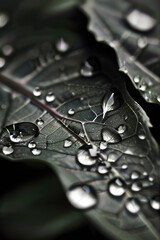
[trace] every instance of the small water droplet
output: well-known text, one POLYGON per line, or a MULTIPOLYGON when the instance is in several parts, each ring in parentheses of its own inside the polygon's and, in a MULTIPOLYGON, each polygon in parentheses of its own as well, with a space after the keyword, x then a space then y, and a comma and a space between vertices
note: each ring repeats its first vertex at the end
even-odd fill
POLYGON ((32 141, 29 143, 28 144, 28 148, 33 149, 31 148, 36 148, 36 143, 32 141))
POLYGON ((108 173, 111 167, 111 165, 109 169, 106 165, 107 164, 99 164, 97 169, 98 173, 103 175, 108 173))
POLYGON ((140 129, 138 133, 138 138, 142 140, 146 139, 146 136, 143 129, 140 129))
POLYGON ((41 154, 41 150, 36 148, 35 148, 33 149, 32 150, 32 154, 36 156, 41 154))
POLYGON ((128 165, 127 164, 123 164, 121 167, 122 170, 124 170, 128 169, 128 165))
POLYGON ((129 198, 126 203, 126 208, 130 213, 135 214, 139 212, 140 210, 140 205, 139 201, 135 198, 129 198))
POLYGON ((40 118, 36 120, 36 124, 39 126, 43 126, 44 122, 44 121, 40 118))
POLYGON ((33 95, 37 97, 41 96, 42 92, 40 88, 39 87, 35 87, 35 89, 33 91, 33 95))
POLYGON ((148 14, 148 13, 141 11, 143 10, 137 9, 132 9, 131 12, 130 10, 126 16, 126 20, 129 25, 136 30, 143 32, 149 31, 153 29, 155 27, 156 23, 156 19, 148 14))
POLYGON ((137 85, 141 80, 141 77, 138 75, 134 77, 134 81, 137 85))
POLYGON ((99 73, 100 69, 100 64, 99 60, 95 57, 89 57, 83 64, 81 68, 80 72, 83 77, 91 77, 98 73, 99 73))
POLYGON ((0 28, 2 28, 7 24, 9 20, 9 16, 5 13, 2 13, 1 11, 0 16, 0 28))
POLYGON ((149 178, 148 178, 150 182, 153 182, 154 181, 154 177, 153 176, 149 176, 149 178))
POLYGON ((156 210, 160 210, 160 194, 159 196, 155 196, 150 200, 150 204, 152 208, 156 210))
POLYGON ((114 196, 119 197, 123 195, 124 195, 126 190, 125 189, 125 184, 123 180, 121 178, 117 177, 117 178, 111 180, 108 185, 108 189, 110 194, 114 196))
POLYGON ((134 180, 139 178, 140 177, 140 173, 137 171, 133 171, 131 174, 131 179, 134 180))
POLYGON ((148 174, 145 170, 145 172, 143 172, 143 176, 148 176, 148 174))
POLYGON ((67 192, 66 194, 68 199, 73 206, 78 209, 85 210, 93 207, 97 204, 98 198, 97 200, 97 195, 95 191, 91 186, 84 184, 76 184, 78 185, 73 185, 67 192))
POLYGON ((117 128, 119 129, 117 130, 119 134, 123 134, 126 130, 127 129, 126 125, 121 125, 117 128))
POLYGON ((4 155, 9 155, 13 153, 14 151, 13 147, 11 146, 3 146, 2 151, 4 155))
POLYGON ((101 142, 100 143, 100 149, 103 150, 107 149, 107 142, 103 141, 101 142))
POLYGON ((57 50, 62 53, 66 52, 69 48, 69 44, 62 38, 61 38, 57 41, 56 46, 57 50))
POLYGON ((147 88, 146 84, 145 83, 141 83, 138 87, 140 91, 145 92, 147 88))
POLYGON ((128 116, 126 114, 124 117, 125 122, 128 118, 128 116))
POLYGON ((77 158, 78 162, 83 165, 86 166, 91 166, 95 164, 96 163, 96 159, 91 157, 88 151, 83 149, 81 149, 78 151, 77 158))
POLYGON ((13 52, 13 47, 10 45, 4 45, 2 48, 2 52, 4 56, 10 56, 13 52))
POLYGON ((134 182, 131 186, 131 190, 135 192, 139 192, 142 188, 142 183, 138 181, 139 182, 134 182))
POLYGON ((6 60, 4 58, 0 57, 0 69, 4 67, 6 63, 6 60))
POLYGON ((138 47, 142 49, 146 47, 148 43, 147 38, 146 37, 142 37, 140 38, 139 38, 137 43, 138 47))
POLYGON ((115 130, 107 128, 103 128, 102 133, 103 140, 107 142, 108 143, 117 143, 121 141, 121 137, 120 136, 115 130))
POLYGON ((72 146, 73 143, 72 142, 70 139, 66 139, 64 142, 64 147, 67 148, 71 146, 72 146))
POLYGON ((74 109, 69 109, 68 111, 68 115, 74 115, 75 113, 74 109))
POLYGON ((109 152, 108 158, 108 162, 112 163, 116 162, 119 158, 119 155, 117 153, 111 152, 110 154, 109 152))
POLYGON ((55 97, 53 93, 51 92, 49 92, 46 96, 46 102, 50 103, 54 101, 55 99, 55 97))

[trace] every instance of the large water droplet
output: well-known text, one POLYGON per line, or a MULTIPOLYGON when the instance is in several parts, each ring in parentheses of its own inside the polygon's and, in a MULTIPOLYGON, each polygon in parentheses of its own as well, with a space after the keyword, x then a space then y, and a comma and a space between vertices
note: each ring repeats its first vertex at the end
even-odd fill
POLYGON ((69 109, 68 111, 68 115, 72 115, 71 116, 75 114, 75 113, 74 109, 69 109))
POLYGON ((97 195, 95 191, 91 186, 84 184, 76 184, 78 185, 73 185, 67 192, 66 194, 68 198, 68 199, 73 206, 78 209, 85 210, 94 207, 97 203, 97 195))
POLYGON ((121 137, 120 136, 115 130, 107 128, 103 128, 102 132, 102 136, 103 140, 107 142, 108 143, 117 143, 121 141, 121 137))
POLYGON ((109 182, 108 187, 109 193, 114 196, 119 197, 125 194, 126 189, 125 188, 125 184, 123 180, 120 178, 118 177, 114 179, 109 182))
POLYGON ((46 96, 46 102, 50 103, 54 101, 55 99, 55 97, 53 93, 51 92, 49 92, 46 96))
POLYGON ((160 194, 159 196, 155 196, 150 200, 150 204, 152 208, 156 210, 160 210, 160 194))
POLYGON ((13 147, 11 146, 3 146, 2 151, 4 155, 9 155, 13 153, 14 151, 13 147))
POLYGON ((2 28, 7 24, 9 20, 9 16, 5 13, 2 13, 1 11, 0 16, 0 28, 2 28))
POLYGON ((73 143, 72 142, 70 139, 66 139, 64 142, 64 147, 67 148, 71 146, 72 146, 73 143))
POLYGON ((149 31, 153 29, 155 27, 156 23, 156 19, 149 15, 149 14, 142 11, 138 9, 134 9, 132 10, 127 14, 126 19, 129 25, 136 30, 143 32, 149 31))
POLYGON ((33 91, 33 95, 37 97, 41 96, 42 92, 42 91, 39 87, 35 87, 35 89, 33 91))
POLYGON ((83 64, 81 68, 80 72, 83 77, 91 77, 98 73, 99 73, 100 69, 100 64, 99 60, 95 57, 89 57, 83 64))
POLYGON ((62 38, 61 38, 57 41, 56 46, 57 50, 62 53, 66 52, 69 48, 69 44, 62 38))
POLYGON ((40 155, 41 154, 41 150, 36 148, 35 147, 32 151, 32 154, 36 156, 40 155))
POLYGON ((121 125, 117 128, 119 129, 117 130, 119 134, 123 134, 126 130, 127 129, 126 125, 121 125))
POLYGON ((130 213, 135 214, 139 212, 140 210, 140 205, 139 201, 135 198, 129 198, 126 203, 126 208, 130 213))
POLYGON ((81 149, 78 151, 77 158, 78 162, 83 165, 86 166, 91 166, 95 164, 96 163, 96 159, 91 157, 88 151, 83 149, 81 149))
POLYGON ((139 178, 140 177, 140 173, 137 171, 133 171, 131 174, 131 179, 134 180, 139 178))
POLYGON ((6 60, 4 58, 0 57, 0 69, 4 67, 6 63, 6 60))

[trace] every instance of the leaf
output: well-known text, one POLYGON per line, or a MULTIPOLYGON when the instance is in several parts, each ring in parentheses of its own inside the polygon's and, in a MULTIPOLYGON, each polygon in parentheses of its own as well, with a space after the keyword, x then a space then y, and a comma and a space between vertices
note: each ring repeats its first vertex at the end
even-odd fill
POLYGON ((159 1, 154 0, 151 5, 149 0, 140 2, 136 1, 129 1, 122 0, 118 1, 106 0, 92 0, 94 1, 87 0, 82 7, 83 11, 87 14, 89 21, 88 29, 95 34, 97 41, 102 41, 108 44, 116 51, 119 64, 119 69, 128 75, 131 79, 134 85, 146 101, 160 104, 160 90, 159 86, 160 80, 160 73, 159 69, 160 57, 160 34, 159 27, 160 23, 159 12, 160 5, 159 1))
MULTIPOLYGON (((43 28, 36 32, 34 26, 28 34, 11 28, 10 32, 16 37, 10 43, 16 51, 8 61, 2 72, 0 77, 2 97, 1 102, 3 116, 0 120, 1 128, 0 155, 11 161, 40 161, 44 162, 54 169, 62 182, 66 195, 73 206, 85 212, 87 216, 99 226, 106 235, 110 235, 117 239, 139 240, 144 239, 159 239, 158 213, 159 205, 159 148, 143 118, 143 113, 128 93, 125 86, 124 77, 118 70, 116 61, 110 48, 102 44, 98 44, 91 35, 84 30, 83 35, 75 24, 70 31, 58 26, 58 22, 54 18, 56 27, 51 23, 51 30, 46 30, 46 24, 49 29, 50 18, 43 26, 41 19, 36 20, 43 28), (12 131, 6 131, 10 129, 22 129, 23 123, 33 129, 25 129, 25 136, 31 136, 25 140, 16 142, 9 136, 12 131), (103 104, 106 96, 113 96, 112 103, 112 108, 103 119, 103 104), (39 129, 38 134, 31 134, 36 125, 39 129), (56 44, 60 41, 67 44, 68 48, 62 48, 62 44, 56 44)), ((24 137, 23 131, 16 132, 17 136, 24 137)))

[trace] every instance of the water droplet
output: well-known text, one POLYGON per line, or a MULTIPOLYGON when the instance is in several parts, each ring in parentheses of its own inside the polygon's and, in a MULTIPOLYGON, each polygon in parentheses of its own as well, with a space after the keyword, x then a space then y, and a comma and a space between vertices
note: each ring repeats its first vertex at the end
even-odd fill
POLYGON ((123 134, 126 130, 127 129, 126 125, 121 125, 117 128, 119 129, 117 130, 119 134, 123 134))
POLYGON ((100 69, 100 64, 99 60, 95 57, 89 57, 83 64, 81 68, 80 72, 83 77, 91 77, 98 73, 99 73, 100 69))
POLYGON ((37 137, 39 133, 39 129, 38 128, 35 124, 28 122, 20 122, 22 123, 18 123, 7 126, 5 128, 9 134, 10 141, 14 143, 18 143, 25 142, 30 140, 34 137, 37 137))
POLYGON ((69 48, 69 44, 62 38, 61 38, 57 41, 56 46, 57 50, 62 53, 66 52, 69 48))
POLYGON ((74 109, 69 109, 68 112, 69 115, 74 115, 75 113, 74 109))
POLYGON ((46 96, 46 102, 48 102, 49 103, 54 101, 55 99, 55 97, 53 93, 51 92, 49 92, 46 96))
POLYGON ((125 194, 125 184, 123 180, 121 178, 117 177, 117 178, 111 180, 108 185, 108 189, 110 194, 114 196, 118 196, 117 197, 121 196, 125 194))
POLYGON ((41 154, 41 150, 36 148, 35 148, 33 149, 32 150, 32 154, 36 156, 41 154))
POLYGON ((148 173, 147 172, 143 172, 143 176, 148 176, 148 173))
POLYGON ((71 146, 72 146, 73 143, 72 142, 70 139, 66 139, 64 142, 64 147, 67 148, 71 146))
POLYGON ((126 114, 124 117, 125 122, 128 118, 128 116, 126 114))
POLYGON ((131 190, 135 192, 139 192, 142 188, 142 183, 138 181, 139 182, 134 182, 131 186, 131 190))
POLYGON ((141 49, 146 47, 148 43, 147 38, 144 37, 142 38, 143 37, 139 38, 137 44, 140 49, 141 47, 141 49))
POLYGON ((143 83, 138 86, 139 90, 143 92, 146 91, 147 87, 145 83, 143 83))
POLYGON ((96 157, 97 155, 98 150, 97 146, 93 145, 89 148, 89 153, 91 157, 96 157))
POLYGON ((13 153, 14 151, 13 147, 11 146, 3 146, 2 151, 4 155, 9 155, 13 153))
POLYGON ((156 19, 151 16, 147 13, 144 12, 139 9, 133 9, 126 15, 126 19, 129 25, 136 30, 143 32, 149 31, 155 27, 156 23, 156 19))
POLYGON ((152 208, 156 210, 160 210, 160 194, 159 196, 155 196, 150 200, 150 204, 152 208))
POLYGON ((125 170, 128 169, 128 165, 127 164, 123 164, 121 167, 121 169, 125 170))
POLYGON ((134 180, 139 178, 140 177, 140 173, 137 171, 133 171, 131 174, 131 179, 134 180))
POLYGON ((146 136, 143 129, 140 129, 138 133, 138 138, 142 140, 146 139, 146 136))
POLYGON ((150 182, 153 182, 154 181, 154 177, 153 176, 149 176, 149 178, 148 178, 150 182))
POLYGON ((77 158, 79 163, 85 166, 91 166, 95 164, 96 163, 96 159, 91 157, 88 151, 83 149, 81 149, 78 151, 77 158))
POLYGON ((40 88, 39 87, 35 87, 35 89, 33 91, 33 95, 37 97, 41 96, 42 92, 40 88))
POLYGON ((94 207, 97 203, 97 195, 95 191, 91 186, 84 184, 76 184, 78 185, 73 185, 67 192, 66 194, 70 202, 75 208, 83 210, 88 209, 94 207))
POLYGON ((134 77, 134 81, 137 85, 141 80, 141 77, 138 75, 134 77))
POLYGON ((139 200, 143 203, 147 203, 148 201, 148 199, 144 196, 140 195, 142 196, 139 196, 139 200))
POLYGON ((100 143, 100 149, 103 150, 107 149, 107 142, 103 141, 100 143))
POLYGON ((36 124, 39 126, 43 126, 44 122, 44 121, 40 118, 36 120, 36 124))
POLYGON ((32 141, 33 142, 28 143, 28 148, 30 148, 31 149, 36 147, 36 143, 32 141))
POLYGON ((2 48, 2 52, 4 56, 10 56, 13 52, 13 47, 10 45, 4 45, 2 48))
POLYGON ((103 140, 107 142, 108 143, 117 143, 121 141, 121 137, 120 136, 115 130, 107 128, 103 128, 102 133, 103 140))
POLYGON ((160 102, 160 95, 158 96, 157 97, 157 101, 160 102))
POLYGON ((0 68, 3 68, 5 66, 6 62, 6 60, 4 58, 0 57, 0 68))
POLYGON ((111 165, 109 169, 106 165, 107 164, 99 164, 97 169, 98 173, 103 175, 104 174, 108 173, 111 168, 111 165))
POLYGON ((130 213, 135 214, 139 212, 140 210, 140 205, 139 201, 135 198, 129 198, 126 203, 126 208, 130 213))
POLYGON ((2 28, 8 23, 9 19, 8 15, 6 13, 2 13, 1 11, 0 16, 0 28, 2 28))
POLYGON ((111 152, 110 154, 109 152, 108 158, 108 162, 112 163, 116 162, 119 158, 119 155, 117 153, 113 152, 111 152))

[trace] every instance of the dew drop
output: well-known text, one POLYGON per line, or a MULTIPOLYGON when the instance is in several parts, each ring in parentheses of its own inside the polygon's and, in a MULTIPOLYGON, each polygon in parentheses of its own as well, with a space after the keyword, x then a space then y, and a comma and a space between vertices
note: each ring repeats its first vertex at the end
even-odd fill
POLYGON ((4 155, 9 155, 13 153, 14 151, 13 147, 11 146, 3 146, 2 151, 4 155))
POLYGON ((35 89, 33 91, 33 95, 37 97, 41 96, 42 92, 40 88, 39 87, 35 87, 35 89))
POLYGON ((117 130, 119 134, 123 134, 126 130, 127 129, 126 125, 121 125, 117 128, 119 129, 117 130))
POLYGON ((146 139, 146 134, 145 136, 144 130, 140 129, 138 133, 138 138, 142 140, 146 139))
POLYGON ((41 154, 41 150, 36 148, 35 148, 33 149, 32 150, 32 154, 36 156, 41 154))
POLYGON ((134 81, 137 85, 141 80, 141 77, 138 75, 134 77, 134 81))
POLYGON ((140 173, 137 171, 133 171, 131 174, 131 179, 134 180, 139 178, 140 177, 140 173))
POLYGON ((107 149, 107 142, 103 141, 101 142, 100 143, 100 149, 103 150, 107 149))
POLYGON ((128 165, 127 164, 123 164, 121 167, 122 170, 124 170, 128 169, 128 165))
POLYGON ((49 92, 46 96, 46 102, 50 103, 54 101, 55 99, 55 97, 53 93, 51 92, 49 92))
POLYGON ((56 46, 57 50, 62 53, 66 52, 69 48, 69 44, 62 38, 61 38, 57 41, 56 46))
POLYGON ((81 149, 78 151, 77 158, 78 162, 83 165, 86 166, 91 166, 95 164, 96 163, 96 159, 91 157, 88 151, 83 149, 81 149))
POLYGON ((36 143, 32 141, 33 142, 28 143, 28 148, 30 148, 31 149, 36 147, 36 143))
POLYGON ((119 197, 125 194, 125 184, 123 180, 120 178, 118 177, 114 179, 109 182, 108 187, 109 193, 114 196, 119 197))
POLYGON ((134 182, 131 186, 131 190, 135 192, 139 192, 142 188, 142 183, 140 182, 134 182))
POLYGON ((136 30, 143 32, 149 31, 153 29, 155 27, 156 23, 156 19, 149 15, 149 14, 142 11, 138 9, 134 9, 130 11, 129 12, 126 16, 127 23, 133 28, 136 30))
POLYGON ((154 177, 153 176, 149 176, 149 178, 148 178, 150 182, 153 182, 154 181, 154 177))
POLYGON ((0 57, 0 69, 4 67, 6 63, 6 60, 4 58, 0 57))
POLYGON ((9 20, 9 16, 5 13, 2 13, 1 11, 0 16, 0 28, 2 28, 7 24, 9 20))
POLYGON ((74 115, 75 113, 74 109, 69 109, 68 111, 68 115, 74 115))
POLYGON ((135 198, 129 198, 126 203, 126 208, 130 213, 135 214, 139 212, 140 210, 140 206, 139 201, 135 198))
POLYGON ((99 164, 98 168, 97 169, 98 173, 102 175, 107 174, 108 173, 110 169, 106 167, 106 164, 99 164))
POLYGON ((89 57, 83 64, 80 71, 81 75, 81 76, 86 77, 91 77, 98 73, 99 73, 100 69, 100 64, 99 60, 95 57, 89 57))
POLYGON ((146 38, 142 37, 144 38, 139 38, 137 43, 139 48, 140 48, 142 49, 146 47, 148 43, 147 38, 146 38))
POLYGON ((39 126, 43 126, 44 122, 44 121, 40 118, 36 120, 36 124, 39 126))
POLYGON ((143 83, 138 86, 138 87, 140 91, 145 92, 147 88, 146 84, 143 83))
POLYGON ((67 139, 64 141, 64 147, 67 148, 71 146, 73 145, 71 144, 73 144, 71 140, 67 139))
POLYGON ((120 136, 115 130, 107 128, 103 128, 102 132, 102 136, 103 140, 107 142, 108 143, 117 143, 121 141, 121 137, 120 136))
POLYGON ((160 210, 160 194, 159 196, 155 196, 150 200, 150 204, 152 208, 156 210, 160 210))
POLYGON ((73 206, 78 209, 85 210, 86 210, 95 206, 96 205, 98 200, 97 195, 95 191, 91 186, 84 184, 76 184, 78 185, 73 185, 67 192, 66 194, 68 199, 73 206))
POLYGON ((13 47, 10 45, 4 45, 2 48, 2 52, 4 56, 10 56, 13 52, 13 47))

